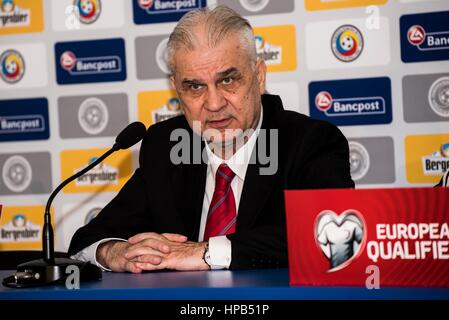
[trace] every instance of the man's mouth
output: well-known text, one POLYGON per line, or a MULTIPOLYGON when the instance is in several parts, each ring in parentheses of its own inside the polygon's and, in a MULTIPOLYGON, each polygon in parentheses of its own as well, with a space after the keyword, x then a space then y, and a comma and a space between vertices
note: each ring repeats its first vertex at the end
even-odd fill
POLYGON ((228 117, 230 118, 226 118, 214 120, 209 120, 208 122, 208 126, 213 128, 216 129, 224 128, 228 127, 232 120, 232 117, 228 117))

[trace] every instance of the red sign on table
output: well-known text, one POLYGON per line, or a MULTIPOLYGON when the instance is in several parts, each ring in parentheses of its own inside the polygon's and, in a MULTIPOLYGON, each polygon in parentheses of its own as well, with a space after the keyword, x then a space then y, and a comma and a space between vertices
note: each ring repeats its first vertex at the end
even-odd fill
POLYGON ((440 287, 449 287, 449 188, 401 188, 399 189, 370 189, 360 190, 346 189, 286 191, 286 203, 290 285, 354 286, 365 286, 370 266, 377 266, 381 286, 440 287))

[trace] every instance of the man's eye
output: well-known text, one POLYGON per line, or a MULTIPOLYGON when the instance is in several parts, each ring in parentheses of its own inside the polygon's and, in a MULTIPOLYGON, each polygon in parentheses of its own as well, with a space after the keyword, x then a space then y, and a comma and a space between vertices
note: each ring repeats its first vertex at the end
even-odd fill
POLYGON ((202 85, 198 84, 191 84, 189 87, 191 90, 196 91, 200 90, 202 87, 202 85))
POLYGON ((222 81, 222 82, 224 85, 228 85, 232 83, 233 81, 233 79, 229 77, 228 78, 224 78, 222 81))

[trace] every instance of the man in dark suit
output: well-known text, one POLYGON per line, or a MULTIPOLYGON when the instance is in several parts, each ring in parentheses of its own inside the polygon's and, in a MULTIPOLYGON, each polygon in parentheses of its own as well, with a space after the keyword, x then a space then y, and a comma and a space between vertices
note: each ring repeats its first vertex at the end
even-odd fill
POLYGON ((190 12, 182 18, 170 37, 168 45, 168 61, 171 71, 171 84, 176 90, 185 114, 150 127, 142 143, 140 154, 140 166, 119 193, 92 222, 77 231, 72 240, 69 252, 79 259, 91 261, 109 270, 136 272, 161 269, 198 270, 230 268, 286 267, 287 263, 286 230, 284 203, 284 189, 346 188, 355 186, 350 176, 348 143, 341 132, 333 125, 293 112, 284 110, 279 96, 265 94, 266 67, 264 61, 257 58, 252 28, 248 22, 229 8, 218 6, 215 10, 204 9, 190 12))

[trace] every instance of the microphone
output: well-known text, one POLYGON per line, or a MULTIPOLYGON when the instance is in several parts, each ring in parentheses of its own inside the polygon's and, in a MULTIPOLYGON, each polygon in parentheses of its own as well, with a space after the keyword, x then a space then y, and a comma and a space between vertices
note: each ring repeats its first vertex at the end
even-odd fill
POLYGON ((17 270, 13 275, 3 279, 3 285, 12 288, 20 288, 34 286, 39 286, 63 281, 67 278, 66 269, 70 266, 75 266, 79 268, 81 281, 97 279, 101 279, 102 275, 101 269, 91 263, 73 259, 65 258, 54 258, 54 235, 51 223, 50 207, 52 202, 55 197, 67 184, 81 176, 96 166, 113 153, 119 150, 127 149, 142 140, 146 132, 146 128, 144 124, 140 122, 133 122, 120 132, 115 141, 114 145, 105 153, 93 162, 80 171, 63 181, 51 194, 47 202, 44 215, 44 224, 42 234, 42 242, 43 258, 24 263, 17 266, 17 270))

